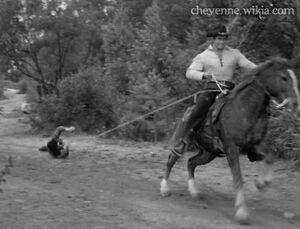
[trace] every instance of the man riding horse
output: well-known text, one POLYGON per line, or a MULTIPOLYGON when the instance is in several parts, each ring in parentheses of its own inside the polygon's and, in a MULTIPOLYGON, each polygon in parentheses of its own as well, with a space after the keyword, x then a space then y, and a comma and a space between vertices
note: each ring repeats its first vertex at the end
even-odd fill
POLYGON ((215 90, 220 87, 220 91, 233 88, 232 76, 235 68, 239 66, 253 69, 244 75, 243 80, 239 85, 235 87, 229 95, 225 97, 222 106, 215 119, 211 118, 209 125, 202 125, 209 109, 219 92, 208 91, 200 95, 196 104, 189 116, 185 114, 184 119, 179 125, 175 134, 176 144, 168 158, 165 174, 160 184, 160 191, 163 196, 170 194, 168 182, 172 168, 178 159, 184 152, 185 147, 190 141, 191 135, 195 135, 195 140, 199 146, 197 154, 188 159, 187 167, 188 171, 188 190, 192 196, 197 196, 199 192, 196 187, 194 178, 196 166, 208 164, 221 154, 225 154, 232 175, 235 193, 235 201, 234 205, 236 209, 235 218, 240 224, 247 224, 250 212, 246 204, 239 156, 242 152, 247 152, 249 159, 255 159, 254 155, 261 155, 255 152, 262 152, 264 156, 264 171, 255 182, 258 189, 264 189, 271 183, 273 171, 272 166, 274 156, 272 150, 269 150, 264 141, 267 131, 271 101, 277 101, 279 107, 287 106, 296 116, 300 114, 300 96, 297 78, 288 60, 278 57, 271 57, 256 67, 253 63, 249 61, 237 50, 225 46, 224 40, 228 35, 224 26, 217 25, 209 31, 208 36, 212 37, 212 44, 208 49, 196 57, 187 72, 187 77, 198 80, 208 79, 207 88, 215 90), (222 148, 216 147, 215 141, 222 143, 222 148))
MULTIPOLYGON (((256 64, 247 59, 241 52, 226 45, 226 42, 229 35, 224 25, 218 24, 211 26, 207 32, 207 37, 211 39, 211 42, 208 48, 194 58, 192 64, 187 68, 186 77, 189 79, 202 81, 206 82, 205 87, 206 91, 198 96, 197 101, 190 114, 182 119, 173 137, 174 146, 172 150, 173 154, 173 157, 180 157, 184 152, 196 132, 201 127, 210 107, 214 103, 216 96, 220 93, 219 89, 226 90, 230 90, 234 88, 233 78, 235 70, 239 67, 245 70, 249 70, 255 68, 256 64)), ((260 159, 262 156, 255 152, 251 152, 249 158, 253 161, 260 159)))

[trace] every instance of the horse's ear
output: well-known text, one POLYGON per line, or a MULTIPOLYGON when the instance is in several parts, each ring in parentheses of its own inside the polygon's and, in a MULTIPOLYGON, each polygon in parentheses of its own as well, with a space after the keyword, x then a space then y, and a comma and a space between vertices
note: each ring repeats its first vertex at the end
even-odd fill
POLYGON ((272 55, 274 56, 270 56, 268 59, 271 61, 272 61, 273 64, 278 63, 288 62, 287 61, 287 60, 279 55, 272 55))
POLYGON ((274 61, 273 61, 269 59, 270 60, 265 61, 264 63, 266 67, 270 67, 274 65, 274 61))
POLYGON ((276 65, 280 68, 284 67, 289 68, 293 67, 292 66, 291 61, 287 60, 289 59, 283 58, 283 57, 279 55, 277 55, 269 57, 269 61, 271 61, 271 65, 269 66, 276 65))
POLYGON ((267 69, 273 65, 273 62, 270 60, 268 60, 264 62, 257 65, 255 68, 251 69, 244 74, 244 78, 245 77, 255 76, 260 74, 267 69))

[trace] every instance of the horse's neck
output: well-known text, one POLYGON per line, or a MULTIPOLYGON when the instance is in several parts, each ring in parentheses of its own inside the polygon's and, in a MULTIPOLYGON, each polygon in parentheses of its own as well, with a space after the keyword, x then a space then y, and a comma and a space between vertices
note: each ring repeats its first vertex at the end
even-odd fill
POLYGON ((249 118, 255 122, 261 117, 265 115, 267 112, 267 108, 269 104, 269 99, 261 85, 257 82, 254 81, 246 87, 245 90, 241 91, 240 98, 240 102, 242 103, 238 106, 242 106, 244 111, 244 115, 249 116, 249 118))

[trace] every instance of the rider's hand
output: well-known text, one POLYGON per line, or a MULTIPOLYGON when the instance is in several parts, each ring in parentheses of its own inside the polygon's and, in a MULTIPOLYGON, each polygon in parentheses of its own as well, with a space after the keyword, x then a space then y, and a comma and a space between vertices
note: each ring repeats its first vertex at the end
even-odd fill
POLYGON ((203 80, 212 80, 212 74, 210 73, 204 73, 203 76, 203 80))

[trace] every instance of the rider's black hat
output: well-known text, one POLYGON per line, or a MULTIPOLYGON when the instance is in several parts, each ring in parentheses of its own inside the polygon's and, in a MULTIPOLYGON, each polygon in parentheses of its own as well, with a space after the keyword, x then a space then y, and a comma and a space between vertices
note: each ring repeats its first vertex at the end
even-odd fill
POLYGON ((219 36, 228 37, 229 35, 225 26, 221 24, 217 24, 210 26, 207 31, 207 37, 214 37, 219 36))

